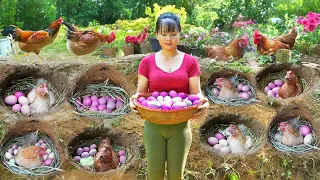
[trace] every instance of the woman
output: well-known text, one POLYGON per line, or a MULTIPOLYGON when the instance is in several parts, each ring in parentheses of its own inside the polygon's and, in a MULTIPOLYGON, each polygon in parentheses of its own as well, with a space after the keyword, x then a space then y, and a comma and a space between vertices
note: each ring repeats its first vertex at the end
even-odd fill
MULTIPOLYGON (((188 94, 199 94, 201 103, 199 107, 200 111, 193 116, 198 116, 203 114, 205 109, 209 106, 208 101, 201 93, 200 82, 200 69, 196 59, 192 56, 184 53, 177 50, 181 28, 179 19, 175 14, 169 13, 164 13, 157 18, 156 27, 156 34, 162 50, 156 53, 146 57, 141 60, 138 70, 138 82, 137 93, 131 97, 130 106, 133 112, 139 113, 131 100, 138 98, 139 93, 144 93, 156 91, 160 92, 174 90, 177 92, 184 92, 188 94)), ((170 125, 165 125, 155 124, 145 120, 144 133, 143 138, 146 151, 148 170, 148 175, 150 180, 163 180, 165 172, 165 161, 167 161, 167 173, 169 180, 175 180, 182 179, 188 153, 191 145, 192 135, 189 121, 178 124, 170 125)))

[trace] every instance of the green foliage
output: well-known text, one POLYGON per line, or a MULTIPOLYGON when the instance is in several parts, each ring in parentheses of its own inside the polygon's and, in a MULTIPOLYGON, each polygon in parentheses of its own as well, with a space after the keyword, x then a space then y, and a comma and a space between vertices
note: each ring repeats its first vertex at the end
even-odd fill
POLYGON ((278 17, 282 18, 287 14, 299 16, 302 15, 304 16, 306 14, 310 11, 317 12, 319 12, 320 6, 320 1, 318 0, 277 0, 276 2, 275 0, 274 10, 273 14, 278 16, 278 17))
POLYGON ((269 63, 272 63, 273 61, 273 57, 268 55, 260 55, 259 58, 259 64, 262 65, 269 63))
POLYGON ((0 25, 0 29, 5 26, 12 24, 15 24, 16 4, 17 6, 18 0, 2 0, 3 1, 0 1, 1 4, 0 9, 0 20, 1 18, 0 25))
POLYGON ((234 172, 229 173, 227 174, 228 180, 240 180, 239 176, 234 172))

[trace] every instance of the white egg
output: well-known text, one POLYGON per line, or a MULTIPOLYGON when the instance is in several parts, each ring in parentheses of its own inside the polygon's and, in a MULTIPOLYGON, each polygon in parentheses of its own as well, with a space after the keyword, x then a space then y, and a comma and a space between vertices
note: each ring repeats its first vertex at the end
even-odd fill
POLYGON ((10 160, 11 158, 12 160, 12 156, 13 157, 11 153, 7 152, 5 154, 6 159, 10 160))
POLYGON ((16 149, 12 152, 14 152, 14 155, 16 155, 18 151, 18 149, 16 149))
POLYGON ((46 152, 46 153, 50 154, 51 153, 51 149, 47 149, 46 152))
POLYGON ((10 163, 14 165, 15 164, 15 160, 14 159, 10 159, 9 162, 10 163))
POLYGON ((28 105, 29 103, 28 97, 27 99, 25 96, 20 96, 18 99, 19 104, 24 105, 28 105))
POLYGON ((223 139, 221 139, 220 141, 219 139, 219 144, 220 144, 225 147, 226 146, 228 145, 227 140, 223 139))
POLYGON ((219 151, 220 151, 220 150, 223 146, 220 144, 216 144, 213 146, 214 150, 219 151))
POLYGON ((48 155, 46 153, 43 157, 43 161, 44 160, 48 159, 48 155))
POLYGON ((222 147, 220 150, 220 152, 226 154, 230 154, 230 150, 229 147, 222 147))
POLYGON ((304 138, 304 144, 311 144, 312 142, 312 134, 311 133, 307 134, 304 138))
POLYGON ((51 152, 48 157, 48 158, 53 159, 55 155, 53 154, 55 153, 51 152))
POLYGON ((30 116, 31 112, 29 105, 22 105, 21 109, 21 113, 25 116, 30 116))

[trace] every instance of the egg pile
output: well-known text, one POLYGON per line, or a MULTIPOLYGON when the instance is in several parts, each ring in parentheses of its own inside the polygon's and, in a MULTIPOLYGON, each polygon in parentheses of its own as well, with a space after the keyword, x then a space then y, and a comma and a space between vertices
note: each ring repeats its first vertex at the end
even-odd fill
MULTIPOLYGON (((44 141, 43 139, 39 139, 37 143, 35 143, 35 146, 39 146, 45 149, 47 154, 43 155, 43 165, 46 166, 51 166, 54 160, 55 155, 54 154, 51 149, 47 149, 47 145, 44 141)), ((19 149, 21 149, 22 148, 15 144, 12 144, 14 145, 10 148, 8 150, 5 154, 5 157, 8 161, 8 163, 15 165, 15 161, 14 158, 16 154, 17 154, 19 149)))
POLYGON ((226 137, 221 133, 216 133, 214 137, 209 137, 208 140, 208 144, 211 146, 213 146, 213 149, 218 152, 225 154, 229 154, 231 153, 229 148, 228 145, 226 137))
POLYGON ((97 152, 97 146, 96 144, 92 144, 88 147, 79 147, 76 151, 76 155, 73 159, 77 162, 84 166, 92 166, 94 162, 94 156, 97 152))
POLYGON ((10 96, 5 97, 5 103, 10 106, 12 106, 11 108, 13 112, 20 112, 25 116, 30 116, 31 112, 29 104, 29 100, 25 95, 24 93, 20 91, 15 91, 13 95, 8 95, 10 96))
POLYGON ((300 125, 299 130, 302 136, 303 134, 304 138, 304 144, 308 145, 306 144, 309 144, 309 146, 312 142, 312 131, 311 127, 307 125, 302 125, 304 126, 301 126, 300 125))
POLYGON ((123 106, 123 100, 120 98, 113 98, 110 96, 103 96, 99 97, 96 95, 91 95, 93 96, 86 95, 88 96, 83 96, 82 99, 77 99, 75 102, 78 107, 83 109, 85 110, 96 111, 100 111, 106 113, 111 113, 115 110, 123 106))
MULTIPOLYGON (((237 86, 237 88, 239 92, 239 98, 240 98, 244 100, 249 100, 252 96, 252 91, 251 93, 250 88, 247 84, 243 83, 239 83, 237 86)), ((215 96, 219 96, 220 90, 219 88, 215 87, 211 89, 213 90, 212 91, 215 96)))
POLYGON ((277 79, 273 82, 270 82, 264 89, 264 90, 267 95, 267 96, 276 98, 280 98, 279 97, 278 93, 281 87, 284 83, 281 79, 277 79))
POLYGON ((188 94, 182 92, 178 93, 176 91, 172 90, 168 92, 164 91, 160 92, 154 91, 151 96, 147 97, 142 97, 144 96, 139 97, 137 100, 141 105, 154 109, 171 110, 180 109, 191 106, 200 104, 200 97, 196 95, 186 95, 188 94))

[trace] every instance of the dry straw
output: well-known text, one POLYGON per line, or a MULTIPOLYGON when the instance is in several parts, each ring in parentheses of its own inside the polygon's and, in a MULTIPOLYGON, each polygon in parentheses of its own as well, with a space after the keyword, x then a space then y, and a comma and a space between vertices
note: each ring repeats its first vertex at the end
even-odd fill
POLYGON ((318 143, 318 139, 316 134, 313 130, 313 128, 311 124, 307 121, 302 119, 301 118, 300 116, 289 120, 297 119, 298 128, 304 125, 307 125, 311 127, 312 131, 312 141, 310 145, 300 144, 301 145, 291 146, 287 146, 283 144, 275 139, 275 134, 277 133, 280 126, 279 123, 273 123, 270 128, 270 130, 268 134, 268 137, 271 143, 277 150, 290 153, 302 154, 303 153, 310 152, 316 149, 320 149, 317 147, 318 143))
POLYGON ((20 147, 22 147, 25 141, 28 134, 23 135, 23 136, 12 139, 2 145, 0 153, 1 157, 1 160, 5 167, 11 172, 17 174, 33 176, 43 176, 53 174, 59 171, 63 171, 60 169, 61 162, 60 155, 58 150, 53 141, 46 135, 40 132, 36 131, 31 133, 37 133, 38 139, 43 139, 47 146, 47 149, 51 149, 54 154, 54 159, 51 165, 52 166, 41 166, 36 168, 28 169, 9 162, 8 161, 5 157, 5 153, 15 144, 20 147))
MULTIPOLYGON (((11 82, 12 86, 7 89, 5 93, 5 96, 12 95, 15 93, 13 92, 19 91, 23 92, 27 96, 28 93, 36 86, 38 78, 30 77, 29 77, 22 79, 14 80, 11 82)), ((53 93, 55 98, 55 102, 51 108, 52 109, 56 108, 56 107, 62 103, 66 94, 66 89, 61 93, 59 93, 57 89, 50 83, 49 82, 47 83, 48 87, 48 91, 54 92, 53 93)))
MULTIPOLYGON (((93 144, 96 144, 97 146, 97 150, 100 143, 103 139, 102 137, 96 137, 96 138, 89 140, 81 140, 77 146, 69 150, 72 151, 70 154, 72 157, 73 158, 77 154, 75 153, 78 147, 88 147, 93 144)), ((133 155, 130 149, 126 149, 125 147, 116 145, 111 146, 118 156, 119 151, 124 150, 125 150, 125 163, 121 163, 119 162, 118 166, 116 169, 120 168, 123 164, 124 165, 132 159, 133 155)), ((89 171, 91 172, 95 172, 94 165, 90 166, 84 166, 82 165, 78 162, 74 161, 75 163, 84 169, 89 171)))
MULTIPOLYGON (((88 117, 89 116, 100 118, 104 118, 108 119, 113 118, 117 116, 122 115, 129 113, 130 109, 129 108, 129 96, 125 90, 121 87, 114 84, 108 80, 107 79, 104 83, 96 84, 89 84, 86 88, 86 89, 79 91, 72 95, 71 99, 70 97, 70 102, 72 103, 74 107, 77 111, 76 113, 80 115, 88 117), (119 98, 123 101, 123 105, 115 110, 111 113, 107 113, 100 111, 92 111, 81 108, 77 105, 76 100, 79 99, 81 100, 83 96, 85 96, 86 95, 91 95, 89 96, 95 95, 99 97, 104 96, 109 96, 115 99, 119 98)), ((85 107, 82 103, 80 105, 85 107)))
POLYGON ((230 78, 231 82, 232 80, 235 87, 236 87, 241 83, 248 85, 250 89, 251 95, 250 99, 246 100, 242 99, 242 98, 227 100, 223 99, 218 96, 215 95, 212 91, 213 87, 214 88, 220 89, 215 85, 214 86, 214 81, 210 81, 210 80, 207 82, 213 82, 206 85, 206 94, 209 99, 213 102, 217 104, 222 104, 232 106, 239 106, 252 103, 259 102, 256 98, 256 93, 254 88, 250 82, 238 74, 236 74, 230 78))

